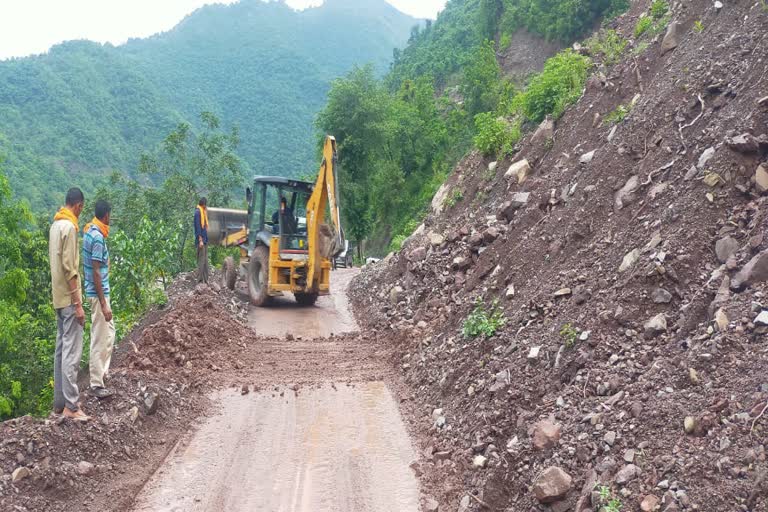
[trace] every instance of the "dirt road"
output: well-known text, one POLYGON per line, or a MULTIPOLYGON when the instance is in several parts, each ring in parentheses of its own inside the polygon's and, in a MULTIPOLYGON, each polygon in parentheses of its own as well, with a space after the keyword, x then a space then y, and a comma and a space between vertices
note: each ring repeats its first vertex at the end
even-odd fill
POLYGON ((184 436, 139 495, 133 508, 134 512, 208 511, 343 512, 416 512, 419 508, 419 486, 409 465, 416 457, 396 404, 385 384, 377 379, 376 357, 363 357, 357 351, 366 349, 313 338, 355 329, 354 320, 347 306, 345 289, 355 271, 333 272, 333 296, 320 299, 316 308, 297 308, 286 299, 273 308, 250 311, 249 323, 259 334, 303 337, 302 341, 266 340, 259 350, 269 358, 274 357, 275 379, 270 383, 253 376, 260 388, 243 395, 239 389, 221 391, 211 397, 218 411, 184 436))

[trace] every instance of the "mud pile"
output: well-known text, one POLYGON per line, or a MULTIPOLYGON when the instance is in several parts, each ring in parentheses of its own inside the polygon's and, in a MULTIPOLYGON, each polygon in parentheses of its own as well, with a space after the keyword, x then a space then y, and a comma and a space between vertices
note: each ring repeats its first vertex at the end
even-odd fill
POLYGON ((581 99, 555 124, 546 122, 521 144, 513 159, 493 163, 474 153, 463 160, 433 203, 433 211, 400 251, 364 272, 352 286, 359 319, 386 344, 398 347, 396 364, 415 396, 426 457, 419 469, 442 510, 481 510, 483 503, 493 510, 598 510, 616 500, 627 510, 767 510, 765 437, 768 432, 768 287, 768 243, 765 239, 768 180, 768 15, 757 2, 691 2, 672 4, 672 28, 646 45, 634 40, 634 26, 649 2, 638 2, 611 26, 630 41, 622 61, 613 66, 598 65, 581 99), (495 300, 508 321, 493 336, 469 338, 460 329, 478 299, 487 313, 495 300), (628 114, 616 125, 603 119, 623 105, 628 114), (464 199, 452 206, 444 200, 460 190, 464 199))
MULTIPOLYGON (((257 344, 256 336, 224 308, 230 299, 206 287, 193 288, 182 278, 171 293, 169 310, 151 313, 145 325, 139 327, 121 344, 116 352, 107 385, 116 392, 114 396, 102 402, 81 394, 83 408, 94 420, 85 424, 54 416, 44 419, 25 417, 0 423, 0 510, 122 510, 130 506, 136 493, 195 419, 211 407, 205 393, 211 389, 238 380, 236 375, 214 379, 213 373, 235 372, 242 364, 234 357, 246 343, 257 344)), ((87 379, 80 383, 83 390, 87 385, 87 379)))

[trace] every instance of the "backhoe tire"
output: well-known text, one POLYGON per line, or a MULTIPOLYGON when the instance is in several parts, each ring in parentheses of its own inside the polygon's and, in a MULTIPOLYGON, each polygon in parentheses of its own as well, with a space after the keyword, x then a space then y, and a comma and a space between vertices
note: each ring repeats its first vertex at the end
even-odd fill
POLYGON ((237 271, 233 257, 229 256, 225 258, 225 259, 222 265, 222 285, 230 290, 234 290, 237 278, 237 271))
POLYGON ((316 302, 318 297, 318 293, 294 293, 295 298, 298 304, 302 306, 313 306, 316 302))
POLYGON ((256 306, 263 306, 267 304, 270 298, 268 294, 269 262, 269 251, 267 247, 260 245, 255 248, 252 253, 248 269, 248 286, 251 303, 256 306))

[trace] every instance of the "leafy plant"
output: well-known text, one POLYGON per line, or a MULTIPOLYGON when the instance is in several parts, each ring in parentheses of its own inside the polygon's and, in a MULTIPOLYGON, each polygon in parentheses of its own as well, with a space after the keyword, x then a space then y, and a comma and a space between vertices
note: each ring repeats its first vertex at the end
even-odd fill
POLYGON ((604 124, 617 124, 624 120, 631 111, 631 106, 626 106, 621 104, 614 110, 605 116, 604 120, 604 124))
POLYGON ((696 20, 694 24, 693 28, 696 33, 702 33, 705 29, 704 25, 703 24, 700 20, 696 20))
POLYGON ((507 319, 499 305, 498 299, 493 301, 490 308, 486 307, 481 298, 477 297, 474 308, 465 320, 462 327, 462 335, 468 338, 475 338, 481 336, 487 338, 492 336, 507 323, 507 319))
POLYGON ((575 344, 578 339, 578 333, 574 327, 569 323, 564 324, 559 333, 565 344, 566 348, 572 348, 575 344))
POLYGON ((620 512, 623 506, 622 502, 618 498, 614 496, 612 490, 607 486, 603 485, 598 488, 599 499, 601 504, 600 512, 620 512))
POLYGON ((653 18, 645 15, 642 15, 638 20, 635 26, 634 33, 636 37, 639 37, 646 33, 649 29, 650 30, 654 23, 653 18))
POLYGON ((603 62, 607 65, 612 65, 618 62, 628 43, 628 41, 620 36, 615 30, 603 30, 586 41, 586 46, 592 55, 601 55, 603 62))
POLYGON ((566 49, 547 61, 542 72, 532 78, 525 92, 520 95, 519 103, 526 118, 535 123, 539 123, 550 113, 554 119, 559 118, 568 106, 577 101, 581 95, 591 63, 589 59, 576 53, 570 49, 566 49))
POLYGON ((464 197, 462 191, 456 188, 450 196, 450 197, 446 199, 445 204, 447 208, 453 208, 458 202, 462 201, 464 197))
POLYGON ((669 3, 665 0, 654 0, 651 5, 650 12, 651 15, 654 19, 659 20, 666 16, 669 10, 669 3))
POLYGON ((495 112, 487 112, 479 114, 475 117, 476 135, 473 139, 476 147, 485 155, 501 158, 512 153, 514 146, 521 138, 521 131, 519 118, 512 121, 508 120, 501 116, 497 116, 495 112))

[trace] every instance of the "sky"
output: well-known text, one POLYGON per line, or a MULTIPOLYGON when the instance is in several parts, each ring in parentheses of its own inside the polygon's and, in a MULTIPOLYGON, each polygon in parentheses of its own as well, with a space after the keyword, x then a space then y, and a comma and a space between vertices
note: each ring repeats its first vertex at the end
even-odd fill
MULTIPOLYGON (((0 0, 0 60, 12 57, 19 57, 46 52, 54 44, 73 39, 88 39, 102 43, 121 44, 130 38, 147 36, 170 29, 186 15, 204 5, 214 3, 232 3, 236 0, 0 0)), ((447 0, 386 0, 403 12, 419 18, 435 18, 447 0)), ((299 9, 319 5, 323 0, 285 0, 293 7, 299 9)))

